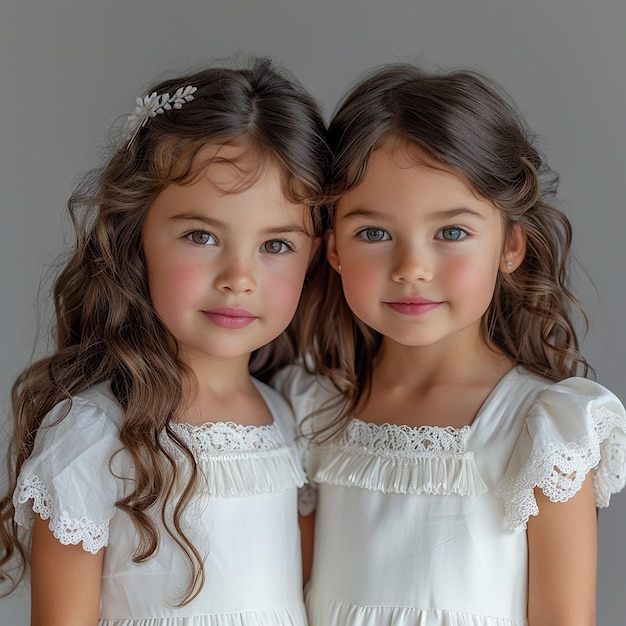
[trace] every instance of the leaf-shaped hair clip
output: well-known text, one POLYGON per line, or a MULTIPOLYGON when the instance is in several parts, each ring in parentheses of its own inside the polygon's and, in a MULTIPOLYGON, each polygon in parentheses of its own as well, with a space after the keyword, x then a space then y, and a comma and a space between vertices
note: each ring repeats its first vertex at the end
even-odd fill
POLYGON ((136 99, 136 106, 132 114, 128 116, 126 125, 128 130, 129 137, 126 148, 130 146, 142 127, 147 123, 149 119, 172 109, 181 109, 184 104, 193 100, 194 98, 193 94, 197 91, 197 87, 189 86, 178 88, 170 97, 170 93, 157 94, 157 92, 136 99))

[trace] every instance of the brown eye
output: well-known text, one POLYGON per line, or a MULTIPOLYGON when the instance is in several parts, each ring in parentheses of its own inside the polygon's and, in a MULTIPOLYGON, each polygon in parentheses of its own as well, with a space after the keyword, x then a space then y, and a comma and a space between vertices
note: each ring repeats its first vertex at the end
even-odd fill
POLYGON ((281 254, 289 251, 293 251, 293 248, 286 242, 282 240, 269 240, 262 245, 262 251, 272 254, 281 254))
POLYGON ((213 244, 217 242, 214 237, 211 233, 204 231, 194 231, 187 234, 186 237, 195 244, 202 245, 213 244))

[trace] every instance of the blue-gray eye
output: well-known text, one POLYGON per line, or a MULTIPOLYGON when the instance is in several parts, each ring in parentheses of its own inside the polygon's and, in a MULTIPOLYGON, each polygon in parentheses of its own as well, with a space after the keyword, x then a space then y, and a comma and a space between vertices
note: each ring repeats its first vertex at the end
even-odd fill
POLYGON ((364 239, 371 242, 376 242, 385 240, 390 238, 388 234, 385 230, 377 228, 368 228, 359 232, 359 236, 364 239))
POLYGON ((448 241, 458 241, 463 239, 467 236, 467 232, 463 229, 458 227, 446 227, 441 230, 439 234, 442 235, 438 238, 448 241))

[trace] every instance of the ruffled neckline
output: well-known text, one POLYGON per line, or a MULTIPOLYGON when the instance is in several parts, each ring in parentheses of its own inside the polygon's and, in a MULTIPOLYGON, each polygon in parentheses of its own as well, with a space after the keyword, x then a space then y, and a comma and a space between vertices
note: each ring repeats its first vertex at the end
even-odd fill
POLYGON ((379 425, 353 419, 337 441, 320 446, 322 460, 319 471, 315 474, 315 482, 359 488, 386 493, 421 494, 439 495, 443 494, 476 495, 487 491, 487 486, 481 477, 476 465, 473 452, 467 449, 467 441, 470 431, 469 425, 459 429, 448 427, 413 427, 389 424, 379 425))
MULTIPOLYGON (((233 422, 210 422, 198 425, 177 422, 170 425, 171 429, 192 453, 204 476, 204 491, 212 495, 226 497, 251 495, 289 489, 302 486, 306 479, 293 445, 288 445, 276 422, 269 425, 244 425, 233 422)), ((183 453, 164 432, 162 446, 174 456, 183 459, 183 453)))
POLYGON ((511 377, 519 375, 518 368, 512 368, 503 375, 484 401, 471 424, 458 428, 451 426, 413 426, 387 423, 377 424, 353 418, 335 441, 321 446, 322 463, 315 477, 315 481, 332 485, 353 486, 386 493, 475 496, 488 491, 487 485, 481 476, 476 463, 473 451, 468 449, 468 440, 479 424, 503 386, 508 385, 511 377))

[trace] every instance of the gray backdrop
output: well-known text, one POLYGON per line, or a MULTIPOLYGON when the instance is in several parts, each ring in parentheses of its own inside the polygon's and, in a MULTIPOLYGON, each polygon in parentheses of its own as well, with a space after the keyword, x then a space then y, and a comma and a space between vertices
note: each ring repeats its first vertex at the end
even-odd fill
MULTIPOLYGON (((562 204, 575 225, 575 253, 595 283, 596 291, 582 270, 576 275, 576 287, 591 315, 592 325, 582 347, 598 371, 599 380, 626 400, 622 363, 626 345, 622 324, 626 292, 623 240, 626 233, 625 189, 626 107, 626 3, 622 0, 473 0, 308 0, 212 0, 55 0, 5 0, 0 9, 0 83, 2 87, 0 125, 0 355, 0 423, 7 421, 10 383, 32 355, 35 336, 46 328, 47 312, 35 306, 40 280, 63 248, 64 205, 76 176, 97 163, 109 125, 132 112, 134 100, 154 78, 239 51, 269 55, 295 73, 320 100, 329 115, 341 93, 365 69, 385 62, 418 60, 428 67, 471 67, 489 73, 508 89, 539 136, 551 164, 562 175, 562 204)), ((626 495, 622 494, 601 514, 598 592, 598 623, 602 626, 620 626, 626 622, 626 542, 621 534, 626 518, 626 495)), ((0 600, 0 626, 24 626, 29 622, 26 597, 0 600)))

